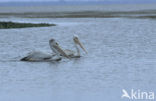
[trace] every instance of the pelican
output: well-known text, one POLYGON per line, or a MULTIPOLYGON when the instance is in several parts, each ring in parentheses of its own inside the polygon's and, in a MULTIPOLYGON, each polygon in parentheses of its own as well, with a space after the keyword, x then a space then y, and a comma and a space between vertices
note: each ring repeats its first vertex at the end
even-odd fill
POLYGON ((82 49, 87 55, 87 52, 80 41, 77 35, 74 35, 73 38, 74 45, 76 49, 76 52, 68 49, 65 49, 64 52, 67 53, 65 54, 69 56, 67 57, 74 58, 80 58, 81 56, 80 55, 80 51, 78 45, 82 48, 82 49))
POLYGON ((61 55, 65 57, 69 58, 67 54, 66 56, 66 53, 62 50, 57 42, 53 39, 51 39, 50 41, 49 39, 49 44, 51 49, 54 53, 54 54, 39 52, 41 51, 37 51, 29 53, 28 54, 27 56, 21 59, 21 61, 28 61, 32 62, 43 61, 57 61, 61 60, 60 54, 61 55))

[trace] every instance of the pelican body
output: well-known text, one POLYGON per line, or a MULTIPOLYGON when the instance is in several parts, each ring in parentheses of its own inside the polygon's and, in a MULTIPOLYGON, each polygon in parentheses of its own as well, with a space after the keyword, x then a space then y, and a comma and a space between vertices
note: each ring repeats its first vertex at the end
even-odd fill
POLYGON ((45 61, 57 61, 61 60, 60 54, 61 55, 65 57, 69 58, 67 54, 66 56, 66 53, 62 50, 57 42, 53 39, 52 39, 48 41, 50 42, 49 43, 50 47, 54 54, 50 53, 45 53, 38 51, 33 52, 29 53, 28 54, 27 56, 21 59, 21 61, 28 61, 32 62, 45 61))
POLYGON ((23 61, 28 61, 35 62, 39 61, 37 62, 42 61, 50 61, 48 60, 54 61, 58 61, 62 59, 60 57, 55 59, 53 57, 55 56, 53 54, 40 52, 41 51, 35 51, 33 52, 28 53, 28 55, 20 60, 23 61))

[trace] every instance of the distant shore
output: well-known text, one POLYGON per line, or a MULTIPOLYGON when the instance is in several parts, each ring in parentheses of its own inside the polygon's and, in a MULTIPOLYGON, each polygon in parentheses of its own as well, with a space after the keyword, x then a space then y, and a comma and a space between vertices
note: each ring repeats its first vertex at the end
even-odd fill
POLYGON ((28 6, 16 7, 0 7, 0 18, 14 17, 31 18, 110 18, 115 17, 120 18, 118 17, 133 18, 148 18, 152 19, 156 18, 156 4, 137 4, 133 5, 125 4, 121 5, 117 4, 119 5, 63 5, 55 6, 57 5, 51 6, 38 6, 32 7, 34 6, 26 7, 28 6))
POLYGON ((90 11, 74 12, 41 12, 36 13, 32 12, 22 13, 0 13, 0 18, 14 17, 29 18, 121 18, 119 17, 126 18, 148 18, 152 19, 156 18, 156 10, 144 10, 142 11, 110 11, 106 12, 98 11, 90 11))

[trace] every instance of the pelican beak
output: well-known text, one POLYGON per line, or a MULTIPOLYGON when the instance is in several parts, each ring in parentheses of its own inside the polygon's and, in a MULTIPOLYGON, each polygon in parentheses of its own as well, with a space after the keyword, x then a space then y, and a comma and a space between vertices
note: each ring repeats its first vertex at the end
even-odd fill
POLYGON ((76 42, 83 50, 86 54, 88 53, 82 44, 79 40, 78 38, 76 41, 76 42))
POLYGON ((53 47, 63 56, 67 58, 70 58, 58 44, 57 45, 53 47))

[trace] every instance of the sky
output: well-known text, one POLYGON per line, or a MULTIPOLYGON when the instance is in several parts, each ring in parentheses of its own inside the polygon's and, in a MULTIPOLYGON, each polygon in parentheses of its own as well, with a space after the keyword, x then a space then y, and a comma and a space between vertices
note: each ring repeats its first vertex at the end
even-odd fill
POLYGON ((149 3, 156 2, 156 0, 0 0, 0 2, 12 2, 16 1, 14 2, 21 1, 19 2, 26 1, 34 2, 39 1, 103 1, 106 2, 104 1, 109 2, 117 2, 115 3, 120 2, 135 2, 133 3, 138 2, 142 2, 149 3))
MULTIPOLYGON (((0 0, 0 2, 5 2, 12 1, 10 2, 17 1, 142 1, 140 0, 0 0)), ((156 1, 154 0, 141 0, 144 1, 156 1)))
POLYGON ((10 2, 15 1, 115 1, 113 0, 0 0, 2 3, 2 1, 5 2, 12 1, 10 2))

